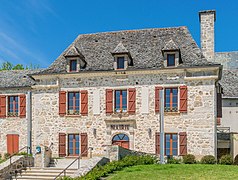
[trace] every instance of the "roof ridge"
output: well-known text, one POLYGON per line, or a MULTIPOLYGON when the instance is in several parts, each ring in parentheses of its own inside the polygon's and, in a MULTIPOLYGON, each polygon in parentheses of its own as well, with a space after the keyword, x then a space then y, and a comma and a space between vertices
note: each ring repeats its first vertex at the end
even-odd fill
POLYGON ((166 30, 181 29, 188 29, 187 26, 178 26, 174 27, 169 27, 155 28, 151 28, 135 29, 131 30, 127 29, 128 30, 123 30, 107 31, 101 32, 89 33, 79 34, 76 39, 77 39, 81 36, 88 36, 92 35, 105 34, 112 34, 116 33, 129 32, 145 31, 152 30, 166 30))

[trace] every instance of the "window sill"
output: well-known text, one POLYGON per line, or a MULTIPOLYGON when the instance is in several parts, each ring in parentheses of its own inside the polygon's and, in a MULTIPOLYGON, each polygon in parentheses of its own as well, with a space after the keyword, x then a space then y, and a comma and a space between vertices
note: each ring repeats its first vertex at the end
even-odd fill
POLYGON ((164 112, 164 115, 175 115, 173 116, 177 115, 180 115, 180 112, 164 112))
POLYGON ((117 112, 115 112, 111 115, 114 117, 128 117, 129 116, 128 112, 122 112, 124 113, 117 112))
POLYGON ((65 115, 65 117, 81 117, 83 115, 78 115, 69 114, 65 115))

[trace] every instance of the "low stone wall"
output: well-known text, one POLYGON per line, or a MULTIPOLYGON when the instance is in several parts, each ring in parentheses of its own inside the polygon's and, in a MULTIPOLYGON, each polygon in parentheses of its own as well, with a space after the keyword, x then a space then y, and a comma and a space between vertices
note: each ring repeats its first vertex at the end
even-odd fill
POLYGON ((115 145, 111 145, 113 146, 108 146, 106 150, 107 158, 111 160, 109 161, 117 161, 125 157, 125 156, 132 155, 149 155, 155 157, 158 161, 159 159, 159 155, 154 154, 150 153, 142 152, 126 149, 122 147, 115 145))
POLYGON ((35 154, 34 158, 35 156, 34 166, 36 167, 45 168, 43 167, 48 167, 52 156, 52 152, 51 149, 45 146, 42 149, 41 153, 35 154))
POLYGON ((16 173, 20 173, 28 167, 32 167, 33 165, 33 161, 34 161, 33 157, 19 156, 13 156, 11 160, 12 164, 10 166, 10 159, 9 159, 5 162, 0 165, 0 180, 12 179, 11 178, 11 177, 16 175, 16 173))

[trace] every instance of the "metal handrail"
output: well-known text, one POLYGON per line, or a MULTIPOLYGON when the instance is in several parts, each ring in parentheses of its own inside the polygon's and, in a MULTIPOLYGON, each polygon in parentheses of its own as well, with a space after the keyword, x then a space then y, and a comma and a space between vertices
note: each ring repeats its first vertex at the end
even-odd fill
POLYGON ((59 173, 54 179, 55 180, 59 177, 62 176, 60 175, 64 173, 64 178, 66 175, 66 170, 70 167, 78 160, 78 170, 80 167, 80 159, 84 153, 85 154, 88 150, 89 148, 82 153, 73 161, 63 170, 61 170, 63 171, 59 173))
MULTIPOLYGON (((25 146, 13 154, 9 157, 10 161, 10 166, 12 163, 11 162, 11 158, 16 155, 21 151, 24 149, 28 150, 30 148, 27 146, 25 146)), ((28 156, 28 152, 26 152, 27 154, 27 158, 28 156)))

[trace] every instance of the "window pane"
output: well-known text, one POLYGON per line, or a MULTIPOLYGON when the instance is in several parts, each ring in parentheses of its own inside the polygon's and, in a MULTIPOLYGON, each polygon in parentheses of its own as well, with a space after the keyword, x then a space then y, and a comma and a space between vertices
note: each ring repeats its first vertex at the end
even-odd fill
POLYGON ((166 153, 164 154, 169 155, 170 155, 170 149, 166 149, 166 153))
POLYGON ((173 149, 172 151, 174 156, 178 155, 177 154, 177 149, 173 149))
POLYGON ((69 149, 69 154, 73 154, 73 149, 69 149))
POLYGON ((76 149, 75 151, 76 155, 79 155, 79 149, 76 149))
POLYGON ((73 135, 69 135, 69 141, 73 141, 73 135))
POLYGON ((173 148, 172 146, 173 149, 177 149, 177 142, 173 142, 172 144, 173 148))
POLYGON ((127 92, 128 91, 124 90, 122 92, 122 106, 123 112, 126 112, 127 110, 127 92))
POLYGON ((124 57, 118 57, 117 60, 117 69, 124 69, 124 57))
POLYGON ((167 66, 175 66, 175 55, 173 54, 168 54, 167 57, 167 66))
POLYGON ((70 63, 70 71, 76 71, 77 69, 77 60, 71 60, 70 63))
POLYGON ((177 141, 178 138, 177 134, 172 134, 172 137, 173 141, 177 141))
POLYGON ((115 91, 115 97, 116 95, 115 102, 115 106, 116 112, 119 112, 120 110, 120 91, 115 91))

